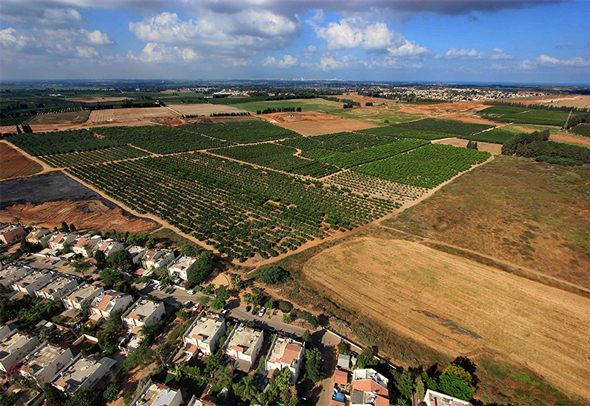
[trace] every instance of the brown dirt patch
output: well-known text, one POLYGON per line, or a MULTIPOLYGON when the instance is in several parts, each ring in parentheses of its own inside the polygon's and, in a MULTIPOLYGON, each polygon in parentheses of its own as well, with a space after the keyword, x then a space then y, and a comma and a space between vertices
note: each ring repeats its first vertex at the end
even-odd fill
POLYGON ((7 143, 2 142, 0 145, 0 180, 3 180, 26 176, 38 173, 42 171, 41 165, 26 157, 7 143))
MULTIPOLYGON (((495 155, 501 155, 502 144, 498 144, 483 142, 478 141, 478 149, 480 150, 489 152, 495 155)), ((433 140, 432 143, 436 143, 440 144, 451 145, 459 147, 466 147, 469 141, 470 140, 461 139, 453 137, 454 138, 448 138, 436 140, 433 140)))
POLYGON ((524 158, 497 156, 495 160, 463 175, 443 188, 429 199, 405 211, 395 218, 382 222, 383 225, 473 251, 585 287, 590 288, 590 206, 587 199, 590 180, 590 166, 568 167, 540 163, 524 158))
POLYGON ((20 218, 21 223, 29 225, 40 225, 47 228, 52 228, 64 221, 75 225, 78 230, 91 230, 110 231, 114 229, 118 231, 128 231, 132 233, 143 232, 150 232, 159 228, 159 224, 148 220, 126 216, 120 207, 110 208, 100 200, 84 200, 82 201, 55 201, 36 205, 29 203, 10 206, 0 212, 0 222, 7 222, 16 216, 20 218))
POLYGON ((88 122, 93 123, 123 122, 128 121, 141 121, 142 119, 160 117, 172 117, 176 114, 165 107, 152 107, 150 108, 131 108, 115 109, 95 110, 91 112, 88 122))
POLYGON ((282 113, 278 114, 263 115, 263 118, 272 123, 294 131, 305 136, 313 136, 317 135, 348 131, 352 131, 377 127, 377 125, 359 120, 348 119, 325 114, 299 113, 282 113))
POLYGON ((586 146, 590 146, 590 138, 580 136, 560 134, 553 134, 551 135, 550 136, 550 140, 561 142, 569 143, 578 144, 586 146))
POLYGON ((168 105, 169 108, 178 112, 184 115, 203 115, 208 116, 214 113, 220 113, 247 112, 246 110, 242 110, 233 106, 216 104, 207 104, 172 104, 168 105))
POLYGON ((458 355, 480 355, 497 358, 519 367, 532 370, 554 386, 568 393, 588 398, 590 394, 586 379, 590 371, 590 359, 579 355, 590 351, 590 343, 587 339, 587 326, 590 321, 590 299, 547 286, 408 241, 360 238, 330 248, 310 259, 303 268, 304 276, 336 302, 384 325, 397 333, 418 341, 452 358, 458 355))

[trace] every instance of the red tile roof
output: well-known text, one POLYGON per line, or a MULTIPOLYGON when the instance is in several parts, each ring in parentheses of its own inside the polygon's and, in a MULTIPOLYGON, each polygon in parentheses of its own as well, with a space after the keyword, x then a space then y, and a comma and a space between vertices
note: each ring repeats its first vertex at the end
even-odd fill
POLYGON ((349 376, 348 372, 341 370, 336 370, 334 374, 335 378, 335 383, 342 385, 346 385, 348 382, 348 376, 349 376))
POLYGON ((371 380, 354 380, 353 383, 353 390, 365 392, 376 392, 378 395, 387 396, 389 395, 388 390, 384 388, 375 382, 371 380))
POLYGON ((282 360, 282 361, 290 366, 293 361, 298 359, 299 355, 302 350, 302 346, 297 345, 290 343, 286 345, 283 355, 282 360))

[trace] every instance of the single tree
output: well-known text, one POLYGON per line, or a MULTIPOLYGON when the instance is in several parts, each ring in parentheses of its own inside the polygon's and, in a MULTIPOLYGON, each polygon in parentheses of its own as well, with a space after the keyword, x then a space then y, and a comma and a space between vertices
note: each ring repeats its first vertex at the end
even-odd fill
POLYGON ((307 343, 311 343, 312 341, 312 336, 309 330, 307 328, 302 335, 302 340, 307 343))

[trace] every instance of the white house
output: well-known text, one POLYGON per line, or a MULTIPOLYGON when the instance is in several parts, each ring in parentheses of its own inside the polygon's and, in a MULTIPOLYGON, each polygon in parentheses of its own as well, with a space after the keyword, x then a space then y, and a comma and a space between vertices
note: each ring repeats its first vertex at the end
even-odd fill
POLYGON ((237 369, 241 371, 248 372, 254 363, 262 345, 264 338, 264 334, 262 330, 247 327, 243 324, 241 324, 233 329, 224 346, 227 355, 234 360, 237 369))
POLYGON ((106 381, 109 377, 109 372, 116 365, 116 361, 110 358, 104 357, 98 361, 94 359, 83 357, 79 354, 60 372, 50 382, 60 390, 70 395, 80 388, 85 388, 89 390, 93 389, 100 380, 106 381))
POLYGON ((305 348, 302 343, 292 339, 278 336, 275 337, 267 354, 265 368, 268 372, 269 376, 272 376, 273 371, 276 369, 282 370, 287 368, 291 371, 292 377, 292 383, 295 384, 299 375, 300 369, 303 359, 305 348))
POLYGON ((43 297, 47 299, 54 300, 59 300, 78 285, 79 282, 77 278, 71 277, 66 277, 61 275, 56 277, 52 280, 46 285, 37 291, 37 296, 43 297))
POLYGON ((122 243, 118 241, 111 239, 106 239, 108 240, 104 240, 98 245, 97 246, 96 250, 101 251, 104 253, 105 257, 114 252, 117 251, 125 249, 125 245, 122 243))
POLYGON ((42 387, 44 383, 48 382, 60 371, 73 360, 74 356, 69 348, 65 349, 55 345, 45 342, 29 353, 22 362, 22 366, 20 370, 22 375, 34 379, 42 387))
POLYGON ((199 350, 208 356, 214 352, 221 337, 223 337, 226 331, 225 319, 219 315, 214 313, 207 313, 203 312, 192 324, 183 336, 183 340, 185 344, 185 352, 192 356, 199 350))
POLYGON ((51 237, 48 242, 49 248, 54 251, 62 250, 67 246, 71 246, 75 239, 79 236, 76 234, 71 234, 64 232, 58 232, 51 237))
POLYGON ((182 404, 183 400, 180 390, 174 390, 167 386, 159 383, 153 383, 150 379, 140 392, 134 399, 130 406, 179 406, 182 404))
POLYGON ((102 286, 95 284, 90 285, 86 284, 83 284, 78 286, 73 290, 63 297, 62 296, 62 301, 67 309, 81 309, 86 301, 92 301, 96 296, 100 294, 103 290, 102 286))
POLYGON ((13 285, 17 281, 32 273, 33 271, 31 268, 22 266, 14 265, 8 265, 0 270, 0 284, 6 287, 13 285))
POLYGON ((168 265, 168 270, 171 275, 177 275, 183 280, 188 280, 188 273, 193 267, 197 260, 196 258, 188 257, 183 255, 178 256, 173 262, 168 265))
POLYGON ((21 279, 16 281, 12 285, 12 289, 16 291, 25 293, 31 296, 35 296, 40 289, 51 281, 53 277, 53 273, 47 270, 39 272, 33 272, 27 275, 21 279))
POLYGON ((7 372, 10 367, 16 363, 20 362, 25 356, 40 344, 39 340, 35 337, 30 337, 15 330, 11 330, 0 342, 0 370, 6 372, 7 372))
POLYGON ((471 406, 471 403, 448 395, 428 389, 423 400, 427 406, 436 406, 440 405, 449 406, 471 406))
POLYGON ((163 319, 165 315, 165 306, 163 302, 156 302, 141 298, 133 304, 122 316, 122 320, 127 325, 128 330, 138 332, 142 326, 149 326, 163 319))
POLYGON ((142 264, 145 269, 151 270, 165 266, 174 260, 174 254, 172 251, 164 249, 149 249, 144 255, 142 260, 142 264))
POLYGON ((358 369, 353 371, 352 386, 350 401, 351 406, 373 405, 376 406, 389 406, 389 393, 387 387, 388 383, 388 379, 383 376, 372 369, 358 369))
POLYGON ((125 310, 132 302, 132 295, 127 294, 111 290, 101 292, 101 293, 93 299, 91 307, 92 318, 96 320, 103 318, 108 318, 113 313, 125 310))
POLYGON ((82 236, 76 240, 72 247, 72 251, 77 254, 81 255, 87 258, 92 257, 96 248, 102 243, 102 239, 99 235, 94 236, 87 234, 82 236))
POLYGON ((138 264, 142 260, 143 256, 147 251, 147 249, 143 247, 137 245, 133 245, 126 248, 126 249, 129 253, 131 256, 133 264, 138 264))

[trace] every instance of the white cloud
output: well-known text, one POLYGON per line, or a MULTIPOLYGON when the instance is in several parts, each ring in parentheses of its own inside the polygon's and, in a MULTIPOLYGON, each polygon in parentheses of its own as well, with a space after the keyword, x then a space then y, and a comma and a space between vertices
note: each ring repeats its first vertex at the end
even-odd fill
MULTIPOLYGON (((186 47, 169 46, 152 42, 148 42, 137 59, 145 62, 156 63, 162 62, 187 61, 192 61, 202 58, 193 49, 186 47)), ((128 55, 129 59, 134 59, 134 55, 128 55)))
POLYGON ((0 30, 0 47, 4 49, 10 49, 18 51, 24 49, 29 41, 27 37, 21 35, 13 28, 7 28, 3 30, 0 30))
POLYGON ((313 55, 318 49, 317 47, 313 45, 309 45, 301 51, 302 55, 307 59, 310 59, 313 55))
POLYGON ((427 48, 419 46, 416 42, 406 40, 404 44, 396 48, 388 48, 388 51, 391 56, 403 57, 406 56, 416 56, 420 55, 431 54, 432 52, 427 48))
POLYGON ((96 49, 92 47, 88 46, 76 46, 77 56, 81 58, 96 58, 100 55, 96 49))
POLYGON ((0 15, 1 19, 9 22, 16 23, 28 24, 36 26, 59 27, 79 27, 84 23, 84 19, 76 9, 72 8, 48 8, 41 6, 35 6, 28 4, 24 8, 22 3, 15 4, 8 1, 3 7, 3 11, 0 15))
POLYGON ((283 59, 277 59, 273 57, 266 57, 263 63, 265 67, 266 66, 283 69, 292 67, 297 64, 297 58, 290 55, 284 55, 283 59))
POLYGON ((109 45, 114 44, 114 41, 105 33, 100 32, 99 30, 94 30, 96 31, 88 32, 87 35, 87 42, 91 44, 98 45, 109 45))
POLYGON ((581 67, 590 67, 590 59, 586 59, 582 57, 576 57, 569 59, 560 59, 542 54, 537 57, 533 60, 525 60, 519 63, 518 67, 522 69, 529 70, 537 69, 539 67, 551 68, 560 67, 574 67, 572 68, 581 67))
POLYGON ((509 55, 508 55, 502 50, 498 48, 492 48, 492 53, 489 58, 493 60, 509 60, 513 59, 513 56, 509 55))
POLYGON ((462 49, 452 48, 446 52, 444 56, 449 59, 465 58, 482 59, 487 55, 483 52, 479 52, 474 49, 469 50, 467 49, 462 49))

